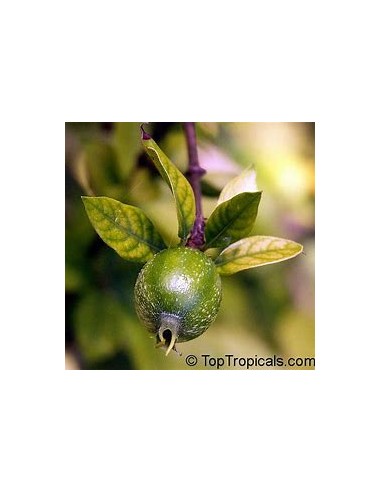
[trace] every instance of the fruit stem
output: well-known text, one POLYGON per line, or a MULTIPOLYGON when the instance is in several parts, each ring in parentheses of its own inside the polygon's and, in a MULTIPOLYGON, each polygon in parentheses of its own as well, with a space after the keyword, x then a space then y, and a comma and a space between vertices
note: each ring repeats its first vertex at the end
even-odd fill
POLYGON ((194 224, 189 238, 186 244, 188 246, 197 249, 201 249, 205 243, 204 228, 205 230, 205 220, 203 216, 202 209, 201 177, 207 172, 200 166, 198 156, 195 123, 183 123, 183 126, 186 139, 188 154, 188 169, 186 173, 186 176, 192 187, 194 193, 196 206, 196 215, 194 224))

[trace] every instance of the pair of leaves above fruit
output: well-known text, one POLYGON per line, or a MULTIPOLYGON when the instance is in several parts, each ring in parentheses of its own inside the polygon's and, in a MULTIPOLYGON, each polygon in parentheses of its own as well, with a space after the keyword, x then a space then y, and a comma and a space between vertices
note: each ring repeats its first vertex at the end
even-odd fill
MULTIPOLYGON (((130 261, 145 262, 152 258, 157 252, 166 248, 165 243, 146 214, 139 208, 127 205, 107 197, 82 197, 86 211, 93 226, 101 238, 123 258, 130 261)), ((195 201, 192 188, 190 184, 183 175, 155 143, 152 138, 141 140, 145 150, 150 157, 163 178, 169 186, 175 199, 179 227, 178 232, 180 238, 184 244, 195 221, 195 201)))
MULTIPOLYGON (((303 250, 301 245, 289 240, 263 236, 250 236, 255 222, 262 193, 257 190, 254 170, 250 168, 225 186, 220 195, 219 203, 208 219, 205 230, 206 245, 204 249, 213 248, 224 248, 215 260, 218 272, 222 275, 229 275, 239 271, 292 258, 303 250)), ((146 214, 140 209, 106 197, 82 197, 89 219, 100 237, 122 257, 127 260, 145 263, 158 252, 166 248, 165 243, 146 214)), ((143 133, 142 143, 146 152, 171 190, 175 200, 178 222, 178 234, 181 242, 184 246, 195 220, 195 198, 190 184, 184 176, 148 135, 143 133)))

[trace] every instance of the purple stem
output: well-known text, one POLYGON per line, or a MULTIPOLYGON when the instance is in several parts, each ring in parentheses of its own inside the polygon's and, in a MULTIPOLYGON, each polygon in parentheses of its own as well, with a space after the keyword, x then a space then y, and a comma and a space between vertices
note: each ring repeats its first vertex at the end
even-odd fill
POLYGON ((196 132, 195 123, 183 123, 184 131, 186 138, 189 162, 186 176, 192 187, 194 193, 196 206, 196 218, 189 238, 186 245, 192 248, 201 249, 205 243, 204 228, 205 230, 205 220, 203 216, 202 209, 201 177, 205 174, 205 170, 201 168, 198 157, 197 148, 196 132))

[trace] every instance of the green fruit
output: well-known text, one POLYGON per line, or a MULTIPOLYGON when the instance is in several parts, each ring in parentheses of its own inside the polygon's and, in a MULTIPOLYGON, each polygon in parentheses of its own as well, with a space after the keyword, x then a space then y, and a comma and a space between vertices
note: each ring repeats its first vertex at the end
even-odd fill
POLYGON ((147 262, 140 272, 135 287, 135 304, 137 313, 141 321, 151 333, 156 334, 159 345, 167 345, 167 355, 176 342, 185 342, 200 336, 210 325, 214 320, 218 312, 221 300, 221 282, 220 277, 212 260, 198 250, 185 247, 178 247, 168 249, 156 254, 154 258, 147 262))

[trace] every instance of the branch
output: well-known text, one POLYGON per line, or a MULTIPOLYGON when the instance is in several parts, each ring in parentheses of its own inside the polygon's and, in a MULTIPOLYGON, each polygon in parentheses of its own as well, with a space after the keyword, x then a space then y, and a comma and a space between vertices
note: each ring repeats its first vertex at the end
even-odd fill
POLYGON ((205 174, 205 170, 201 168, 198 158, 195 123, 183 123, 184 131, 186 138, 189 162, 186 176, 192 187, 194 193, 196 206, 196 216, 192 231, 186 245, 192 248, 201 249, 205 243, 204 228, 205 230, 205 220, 203 216, 202 209, 201 177, 205 174))

